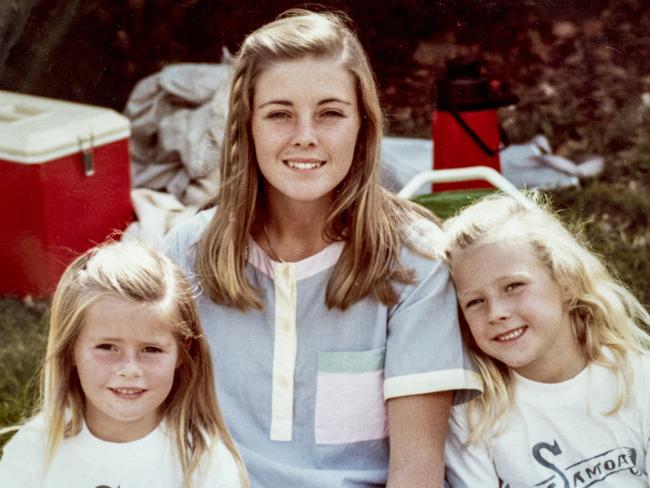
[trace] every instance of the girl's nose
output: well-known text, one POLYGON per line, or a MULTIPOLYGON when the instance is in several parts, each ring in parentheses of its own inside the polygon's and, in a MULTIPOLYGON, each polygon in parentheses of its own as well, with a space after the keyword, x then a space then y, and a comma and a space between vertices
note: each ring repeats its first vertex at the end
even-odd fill
POLYGON ((509 318, 511 314, 509 308, 505 302, 498 300, 494 300, 489 303, 489 318, 490 323, 496 323, 500 322, 509 318))
POLYGON ((130 357, 126 357, 119 366, 117 373, 120 376, 128 378, 138 377, 142 375, 142 370, 136 358, 130 357))
POLYGON ((292 145, 296 147, 307 147, 314 146, 317 140, 314 126, 311 118, 306 117, 304 118, 299 118, 296 123, 295 130, 292 142, 292 145))

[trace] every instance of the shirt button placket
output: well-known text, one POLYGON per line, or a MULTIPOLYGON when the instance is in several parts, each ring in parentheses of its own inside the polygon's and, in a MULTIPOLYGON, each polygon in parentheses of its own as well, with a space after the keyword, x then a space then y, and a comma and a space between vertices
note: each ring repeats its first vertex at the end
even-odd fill
POLYGON ((272 414, 270 438, 277 441, 288 441, 292 440, 293 414, 293 384, 297 347, 297 340, 295 324, 296 306, 296 283, 293 263, 274 263, 275 289, 275 338, 273 364, 273 373, 272 414))

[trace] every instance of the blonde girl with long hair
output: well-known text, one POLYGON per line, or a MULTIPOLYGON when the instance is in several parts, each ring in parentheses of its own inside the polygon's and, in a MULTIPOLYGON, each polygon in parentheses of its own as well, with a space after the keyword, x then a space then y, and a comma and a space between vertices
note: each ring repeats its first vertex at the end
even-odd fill
POLYGON ((446 255, 457 291, 459 306, 464 317, 463 332, 484 381, 484 395, 453 409, 446 449, 447 480, 451 487, 648 487, 650 428, 650 359, 648 355, 650 315, 631 293, 611 275, 602 261, 578 237, 568 230, 540 197, 521 202, 505 195, 482 199, 444 224, 447 236, 446 255))
POLYGON ((211 359, 195 305, 192 289, 180 269, 167 258, 143 244, 132 242, 104 244, 83 254, 71 263, 61 278, 53 298, 46 355, 41 382, 41 406, 35 417, 22 426, 5 447, 0 464, 0 486, 22 488, 78 486, 97 487, 242 488, 248 486, 245 469, 220 413, 215 393, 211 359))
POLYGON ((253 487, 433 487, 442 485, 444 437, 454 389, 471 395, 480 384, 460 340, 454 294, 445 266, 433 256, 442 233, 430 214, 384 191, 378 184, 378 157, 383 121, 372 70, 348 19, 338 13, 291 10, 246 37, 234 62, 229 110, 220 163, 220 188, 212 207, 173 231, 166 241, 168 252, 202 287, 199 306, 219 377, 218 392, 226 419, 246 463, 253 487))

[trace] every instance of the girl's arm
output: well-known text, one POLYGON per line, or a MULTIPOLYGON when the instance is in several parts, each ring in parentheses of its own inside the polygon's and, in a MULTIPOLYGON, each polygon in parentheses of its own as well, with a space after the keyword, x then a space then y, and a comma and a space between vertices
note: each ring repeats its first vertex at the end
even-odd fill
POLYGON ((420 488, 418 487, 438 488, 443 486, 444 466, 444 446, 447 422, 452 401, 452 392, 435 393, 393 398, 387 404, 390 438, 390 457, 387 488, 401 487, 420 488))
MULTIPOLYGON (((388 488, 415 487, 440 488, 443 482, 444 462, 444 441, 452 398, 455 394, 458 402, 477 394, 481 387, 480 379, 469 359, 469 355, 461 340, 457 314, 456 296, 447 269, 441 262, 404 250, 401 256, 402 264, 415 272, 414 282, 400 289, 400 302, 390 310, 389 316, 384 369, 384 396, 387 400, 387 409, 390 449, 388 488)), ((441 231, 428 220, 413 228, 414 246, 436 243, 441 231)))
POLYGON ((482 441, 468 445, 467 441, 469 434, 467 426, 465 405, 453 407, 449 422, 449 428, 446 439, 445 448, 446 480, 451 488, 497 487, 501 485, 489 452, 486 443, 482 441))

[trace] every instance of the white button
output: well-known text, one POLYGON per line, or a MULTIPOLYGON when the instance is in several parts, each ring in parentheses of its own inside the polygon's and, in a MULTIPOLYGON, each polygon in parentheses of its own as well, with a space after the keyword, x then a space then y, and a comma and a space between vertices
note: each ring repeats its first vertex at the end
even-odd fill
POLYGON ((278 381, 278 383, 279 387, 285 389, 289 387, 289 381, 287 377, 280 377, 278 381))
POLYGON ((287 319, 280 319, 279 324, 282 331, 286 332, 290 331, 291 327, 290 321, 287 319))

